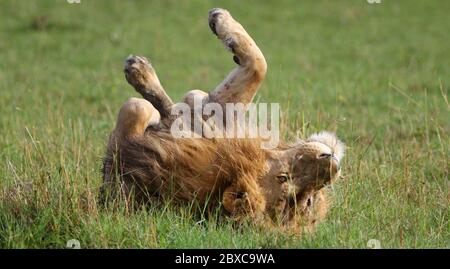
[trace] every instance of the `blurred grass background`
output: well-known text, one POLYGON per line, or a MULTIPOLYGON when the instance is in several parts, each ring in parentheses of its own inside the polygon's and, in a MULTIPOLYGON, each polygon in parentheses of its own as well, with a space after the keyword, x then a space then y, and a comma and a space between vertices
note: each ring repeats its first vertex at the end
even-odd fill
POLYGON ((365 248, 369 239, 378 239, 384 248, 450 248, 449 201, 450 140, 449 69, 450 62, 448 1, 384 0, 379 4, 369 4, 366 0, 322 1, 281 0, 277 1, 139 1, 81 0, 80 5, 61 0, 21 1, 1 0, 0 5, 0 208, 0 248, 63 248, 68 239, 80 239, 81 247, 222 248, 298 247, 303 248, 365 248), (303 137, 323 129, 336 131, 349 147, 344 166, 345 179, 337 183, 331 191, 335 201, 326 221, 320 225, 315 233, 297 238, 280 232, 258 231, 250 227, 237 230, 228 222, 200 221, 183 209, 157 209, 129 212, 124 208, 114 211, 98 210, 95 201, 101 179, 100 168, 107 138, 121 104, 131 96, 138 96, 126 82, 122 72, 123 61, 130 54, 144 55, 151 60, 163 84, 173 99, 178 100, 186 91, 196 88, 207 91, 213 89, 235 65, 230 56, 208 28, 207 11, 214 7, 225 7, 250 33, 266 56, 269 70, 256 100, 263 102, 279 102, 284 109, 286 138, 303 137))

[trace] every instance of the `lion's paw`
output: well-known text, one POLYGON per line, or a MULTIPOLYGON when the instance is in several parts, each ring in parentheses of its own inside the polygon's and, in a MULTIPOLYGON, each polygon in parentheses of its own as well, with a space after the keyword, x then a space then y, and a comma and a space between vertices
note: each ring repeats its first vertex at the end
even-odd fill
POLYGON ((239 58, 244 56, 244 51, 247 44, 253 42, 249 35, 245 31, 241 24, 234 20, 233 18, 227 10, 219 8, 215 8, 210 10, 208 19, 209 21, 209 25, 212 31, 223 43, 227 49, 231 51, 234 55, 233 60, 238 64, 240 64, 240 60, 239 58))
POLYGON ((155 72, 152 66, 147 58, 140 56, 129 55, 125 61, 124 66, 124 73, 127 80, 136 90, 141 91, 148 86, 151 82, 156 77, 155 72))
POLYGON ((129 55, 125 61, 124 64, 124 73, 126 74, 135 73, 153 72, 153 68, 147 58, 140 56, 129 55))

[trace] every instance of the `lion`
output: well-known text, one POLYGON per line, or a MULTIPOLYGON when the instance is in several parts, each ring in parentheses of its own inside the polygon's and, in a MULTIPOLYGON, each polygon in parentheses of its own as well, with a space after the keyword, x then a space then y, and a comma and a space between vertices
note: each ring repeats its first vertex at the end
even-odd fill
POLYGON ((126 59, 124 70, 126 79, 143 98, 130 98, 120 109, 115 127, 109 139, 103 165, 102 197, 109 193, 115 183, 120 183, 120 191, 135 202, 170 201, 181 204, 194 203, 212 210, 219 207, 225 215, 237 220, 249 219, 288 227, 313 227, 317 222, 325 217, 329 204, 325 187, 339 178, 341 161, 344 154, 344 144, 331 132, 322 132, 292 143, 283 143, 272 149, 261 148, 261 139, 215 138, 175 138, 169 131, 175 119, 171 112, 178 105, 187 104, 193 109, 194 99, 200 99, 203 106, 210 103, 217 103, 224 106, 228 103, 250 104, 266 74, 267 66, 264 56, 252 38, 227 10, 217 8, 210 10, 208 19, 211 30, 233 54, 233 59, 237 66, 215 89, 208 93, 198 90, 190 91, 175 105, 162 86, 153 67, 145 57, 131 55, 126 59))

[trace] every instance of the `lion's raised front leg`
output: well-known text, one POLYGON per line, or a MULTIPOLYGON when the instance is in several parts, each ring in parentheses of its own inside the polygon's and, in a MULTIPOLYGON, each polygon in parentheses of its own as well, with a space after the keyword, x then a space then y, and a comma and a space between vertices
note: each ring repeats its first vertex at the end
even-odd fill
POLYGON ((130 85, 132 85, 135 89, 138 92, 157 109, 161 117, 161 122, 170 126, 171 110, 173 103, 170 97, 166 93, 159 80, 154 69, 148 60, 144 57, 131 55, 125 60, 124 70, 125 76, 130 85))
POLYGON ((221 84, 216 87, 210 94, 209 102, 215 102, 223 105, 227 103, 241 103, 246 104, 251 102, 266 74, 267 66, 264 56, 254 41, 241 25, 236 21, 233 18, 227 10, 216 8, 209 11, 209 24, 211 29, 230 51, 234 54, 233 59, 238 65, 221 84))

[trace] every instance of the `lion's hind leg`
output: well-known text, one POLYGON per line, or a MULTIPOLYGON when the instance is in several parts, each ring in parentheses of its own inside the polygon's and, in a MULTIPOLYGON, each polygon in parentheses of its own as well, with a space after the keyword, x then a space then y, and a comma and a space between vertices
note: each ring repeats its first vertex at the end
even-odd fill
POLYGON ((227 10, 216 8, 209 11, 209 24, 211 29, 217 36, 234 55, 233 59, 239 66, 232 71, 225 80, 210 93, 210 98, 209 102, 216 102, 221 104, 230 103, 242 103, 246 104, 251 102, 258 88, 266 74, 267 66, 264 56, 254 41, 241 25, 236 21, 233 18, 227 10))
POLYGON ((130 192, 133 188, 135 184, 128 180, 124 181, 122 177, 125 173, 121 158, 122 156, 121 152, 128 147, 128 143, 140 138, 144 135, 146 128, 150 125, 154 125, 159 124, 160 118, 159 112, 151 103, 146 100, 138 98, 129 98, 122 106, 119 112, 115 128, 110 137, 108 144, 106 156, 103 162, 103 183, 100 190, 100 200, 104 202, 111 198, 116 198, 119 190, 127 202, 131 199, 130 192), (118 182, 119 186, 116 185, 118 182))
POLYGON ((160 119, 160 115, 157 109, 148 101, 144 99, 136 98, 130 98, 123 104, 119 112, 117 120, 115 129, 113 135, 116 140, 131 139, 139 137, 143 135, 146 129, 150 125, 155 125, 159 124, 160 119))

